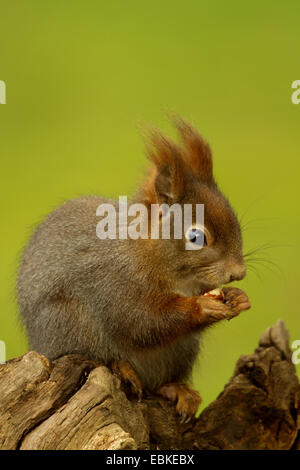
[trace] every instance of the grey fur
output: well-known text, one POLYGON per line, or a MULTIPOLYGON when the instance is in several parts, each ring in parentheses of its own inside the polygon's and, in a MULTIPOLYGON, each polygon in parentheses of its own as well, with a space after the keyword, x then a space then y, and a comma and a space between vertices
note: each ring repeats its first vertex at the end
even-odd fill
POLYGON ((157 341, 150 324, 151 313, 145 299, 151 289, 152 273, 148 271, 147 266, 142 266, 137 270, 133 259, 138 259, 138 242, 131 240, 99 240, 96 236, 96 209, 100 203, 112 201, 94 197, 85 197, 67 202, 49 215, 37 228, 25 250, 20 268, 18 283, 18 296, 21 315, 29 337, 30 347, 52 360, 62 355, 70 353, 79 353, 108 364, 113 360, 126 359, 132 364, 142 380, 144 387, 153 389, 163 383, 186 379, 190 372, 198 351, 199 333, 193 333, 167 346, 156 346, 157 341), (135 343, 136 335, 140 346, 132 349, 127 347, 131 340, 135 343))

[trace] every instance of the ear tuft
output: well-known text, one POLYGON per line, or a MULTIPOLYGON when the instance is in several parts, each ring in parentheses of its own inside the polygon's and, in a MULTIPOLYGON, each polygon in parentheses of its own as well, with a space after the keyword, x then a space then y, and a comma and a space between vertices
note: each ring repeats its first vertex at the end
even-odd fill
POLYGON ((196 176, 204 180, 209 181, 213 181, 213 165, 211 149, 207 142, 203 139, 196 129, 180 117, 173 115, 172 120, 179 133, 184 146, 186 161, 196 176))
POLYGON ((151 130, 146 147, 147 152, 147 156, 154 164, 156 168, 156 176, 154 180, 154 188, 159 202, 168 202, 168 203, 180 200, 184 192, 185 178, 185 170, 184 172, 185 163, 182 151, 172 140, 162 134, 157 130, 151 130))

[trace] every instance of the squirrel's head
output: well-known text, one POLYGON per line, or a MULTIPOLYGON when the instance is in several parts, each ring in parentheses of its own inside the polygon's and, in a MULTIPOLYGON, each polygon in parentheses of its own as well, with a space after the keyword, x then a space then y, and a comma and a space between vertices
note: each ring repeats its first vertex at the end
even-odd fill
MULTIPOLYGON (((171 206, 178 203, 183 208, 185 204, 192 204, 193 210, 192 224, 186 232, 182 231, 182 238, 177 240, 172 231, 170 239, 151 240, 151 246, 164 277, 170 281, 175 292, 180 293, 186 296, 199 295, 227 283, 244 278, 246 271, 242 251, 242 243, 240 226, 236 216, 229 203, 217 187, 213 175, 213 166, 211 150, 209 146, 193 127, 177 117, 174 122, 180 134, 181 142, 180 146, 156 131, 151 133, 147 154, 149 159, 154 163, 154 168, 140 194, 146 204, 167 204, 171 206), (204 204, 204 226, 196 226, 195 221, 195 204, 204 204)), ((164 215, 159 218, 162 225, 164 215)))

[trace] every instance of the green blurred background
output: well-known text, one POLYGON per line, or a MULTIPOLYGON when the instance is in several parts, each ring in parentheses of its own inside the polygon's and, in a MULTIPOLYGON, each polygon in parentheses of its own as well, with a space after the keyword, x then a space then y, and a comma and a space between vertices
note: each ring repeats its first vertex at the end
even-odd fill
POLYGON ((139 1, 63 0, 0 0, 0 77, 7 85, 7 105, 0 105, 1 194, 0 339, 6 341, 7 359, 23 354, 27 349, 26 339, 18 321, 14 290, 18 258, 35 224, 64 199, 91 193, 112 196, 131 194, 140 180, 146 164, 138 128, 141 124, 154 124, 172 133, 165 116, 165 110, 179 113, 193 122, 212 145, 218 182, 247 226, 244 231, 245 251, 267 244, 273 245, 257 255, 257 274, 250 272, 240 285, 249 294, 253 307, 232 322, 220 324, 206 334, 199 364, 195 370, 194 380, 204 399, 203 406, 214 399, 232 373, 235 362, 240 354, 252 353, 263 330, 282 317, 289 329, 292 341, 300 338, 299 303, 299 169, 299 140, 300 106, 291 103, 291 82, 300 78, 299 61, 300 42, 299 27, 300 4, 296 1, 253 1, 248 3, 236 1, 139 1))

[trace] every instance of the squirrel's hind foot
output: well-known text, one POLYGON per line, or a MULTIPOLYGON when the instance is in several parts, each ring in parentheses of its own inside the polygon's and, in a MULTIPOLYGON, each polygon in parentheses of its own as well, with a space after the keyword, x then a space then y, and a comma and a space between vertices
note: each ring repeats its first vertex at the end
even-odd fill
POLYGON ((192 417, 194 417, 202 400, 200 394, 185 384, 170 383, 162 386, 157 389, 155 393, 173 402, 177 402, 176 407, 176 411, 181 417, 181 423, 185 423, 189 422, 192 417))
POLYGON ((124 360, 115 361, 110 364, 111 370, 119 376, 123 382, 129 384, 131 389, 132 393, 138 397, 139 401, 142 399, 143 390, 141 381, 137 374, 133 368, 128 361, 124 360))

